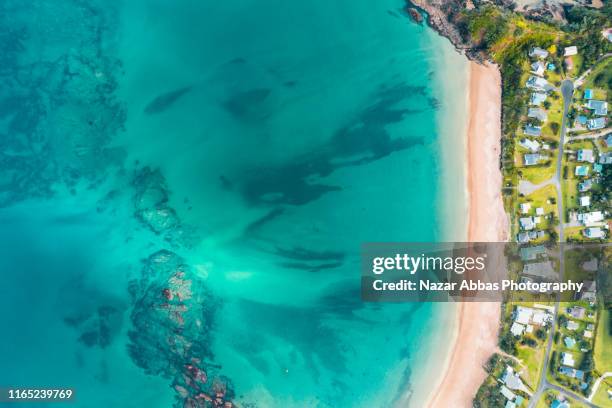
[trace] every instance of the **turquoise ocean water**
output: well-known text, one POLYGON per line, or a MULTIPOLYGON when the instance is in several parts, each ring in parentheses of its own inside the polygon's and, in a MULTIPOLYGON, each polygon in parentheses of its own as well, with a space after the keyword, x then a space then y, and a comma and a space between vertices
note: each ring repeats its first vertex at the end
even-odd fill
POLYGON ((433 304, 367 305, 359 299, 359 245, 365 241, 438 241, 450 239, 448 217, 438 202, 459 199, 442 186, 441 175, 459 163, 442 162, 440 148, 452 143, 439 131, 446 105, 452 103, 437 73, 446 63, 439 51, 450 52, 450 45, 402 15, 402 0, 332 2, 139 0, 121 2, 63 0, 1 3, 0 73, 0 181, 0 306, 3 328, 0 338, 0 386, 74 386, 79 407, 182 407, 185 396, 224 390, 225 397, 244 407, 390 407, 412 391, 426 369, 423 358, 449 329, 436 324, 450 310, 433 304), (206 372, 208 380, 193 383, 193 365, 206 372))

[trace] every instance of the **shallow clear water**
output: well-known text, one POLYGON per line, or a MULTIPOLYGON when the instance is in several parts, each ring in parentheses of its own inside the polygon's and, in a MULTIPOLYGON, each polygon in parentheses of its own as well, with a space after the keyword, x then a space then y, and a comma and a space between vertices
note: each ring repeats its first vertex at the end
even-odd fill
POLYGON ((0 90, 1 184, 0 268, 6 280, 0 291, 0 309, 9 334, 0 337, 0 385, 60 385, 77 387, 77 406, 171 406, 177 394, 171 385, 185 386, 181 371, 197 356, 210 379, 231 385, 235 402, 263 407, 320 406, 389 406, 410 388, 411 377, 423 375, 417 359, 444 330, 434 323, 447 310, 433 305, 366 305, 359 300, 359 248, 362 242, 447 240, 445 220, 435 202, 447 198, 440 182, 444 164, 440 160, 442 88, 434 72, 442 62, 434 51, 450 46, 411 22, 401 13, 402 1, 220 2, 186 1, 74 2, 37 2, 31 11, 6 1, 1 23, 14 28, 3 44, 2 78, 10 85, 0 90), (158 250, 173 252, 195 283, 182 321, 157 328, 161 288, 168 284, 158 250), (178 334, 190 344, 181 355, 165 341, 178 334))

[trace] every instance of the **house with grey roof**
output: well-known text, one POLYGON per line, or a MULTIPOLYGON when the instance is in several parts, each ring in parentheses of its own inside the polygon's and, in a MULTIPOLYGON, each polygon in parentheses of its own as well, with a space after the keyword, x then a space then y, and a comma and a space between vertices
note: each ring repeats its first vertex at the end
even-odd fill
POLYGON ((517 234, 517 242, 522 243, 526 243, 530 242, 530 237, 528 233, 526 232, 521 232, 517 234))
POLYGON ((522 230, 528 231, 534 229, 536 225, 534 221, 534 217, 523 217, 519 219, 519 223, 522 230))
POLYGON ((528 117, 537 119, 542 122, 545 122, 547 119, 547 114, 543 109, 539 108, 529 108, 528 113, 528 117))
POLYGON ((595 130, 602 129, 606 127, 606 117, 602 117, 600 118, 589 119, 587 123, 587 128, 590 130, 595 130))
POLYGON ((577 160, 580 162, 586 162, 593 163, 595 162, 595 158, 593 154, 593 150, 589 149, 579 149, 577 152, 577 160))
POLYGON ((524 132, 527 135, 537 137, 541 136, 542 128, 538 126, 525 125, 524 132))
POLYGON ((607 147, 612 147, 612 133, 608 134, 605 140, 607 147))
POLYGON ((539 47, 535 47, 530 50, 529 55, 532 58, 544 59, 548 57, 549 53, 546 50, 539 47))
POLYGON ((603 165, 607 165, 612 164, 612 152, 608 152, 600 155, 599 159, 599 163, 603 165))
POLYGON ((524 164, 527 166, 535 165, 538 164, 538 163, 541 158, 542 157, 538 154, 525 154, 524 157, 524 164))
POLYGON ((530 104, 536 106, 540 106, 547 98, 547 94, 544 92, 533 92, 530 97, 530 104))
POLYGON ((586 105, 588 109, 593 110, 593 113, 598 116, 606 116, 608 111, 608 105, 606 101, 603 101, 591 99, 587 101, 587 105, 586 105))
POLYGON ((530 76, 527 81, 526 84, 527 87, 532 89, 545 90, 548 88, 548 82, 546 79, 536 76, 530 76))
POLYGON ((544 73, 546 68, 544 63, 541 61, 537 61, 531 64, 531 72, 539 76, 543 76, 544 73))
POLYGON ((598 227, 588 227, 590 228, 586 228, 583 232, 583 234, 586 238, 595 239, 602 239, 606 236, 605 232, 602 228, 598 227))
POLYGON ((587 301, 592 303, 596 301, 596 282, 594 281, 585 281, 583 285, 582 289, 577 295, 577 299, 587 301))
POLYGON ((555 279, 559 277, 558 273, 554 270, 552 265, 550 261, 543 261, 545 262, 529 263, 525 264, 523 268, 523 274, 528 275, 534 277, 545 279, 555 279))

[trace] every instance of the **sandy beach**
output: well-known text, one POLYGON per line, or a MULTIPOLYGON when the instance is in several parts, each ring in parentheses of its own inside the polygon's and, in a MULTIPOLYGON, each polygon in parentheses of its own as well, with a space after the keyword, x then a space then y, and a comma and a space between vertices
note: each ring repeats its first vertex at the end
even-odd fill
MULTIPOLYGON (((493 242, 506 241, 508 237, 508 224, 501 197, 502 178, 499 166, 501 127, 501 81, 500 74, 496 66, 490 65, 483 66, 472 62, 470 66, 468 140, 467 144, 469 205, 468 242, 493 242)), ((500 305, 496 303, 467 302, 457 305, 458 322, 455 332, 455 342, 446 362, 446 368, 442 372, 443 376, 428 401, 427 406, 434 408, 457 407, 471 407, 473 398, 486 375, 483 366, 491 354, 497 350, 497 336, 499 324, 500 305)))

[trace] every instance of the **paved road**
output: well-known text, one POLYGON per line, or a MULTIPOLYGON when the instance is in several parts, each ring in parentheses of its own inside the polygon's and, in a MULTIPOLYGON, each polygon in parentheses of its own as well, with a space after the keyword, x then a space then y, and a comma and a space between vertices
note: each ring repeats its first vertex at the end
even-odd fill
MULTIPOLYGON (((559 222, 562 227, 565 220, 565 217, 563 205, 563 197, 561 185, 561 177, 563 160, 565 137, 567 126, 567 116, 569 108, 571 104, 574 90, 573 82, 566 79, 561 83, 561 91, 564 101, 564 105, 562 121, 560 132, 560 138, 558 150, 556 171, 554 179, 554 183, 557 191, 557 202, 559 222)), ((564 229, 560 227, 559 230, 559 242, 564 242, 564 229)))
MULTIPOLYGON (((564 106, 557 160, 557 166, 555 175, 553 179, 557 192, 557 202, 559 221, 559 242, 564 243, 564 230, 563 226, 564 218, 563 198, 561 186, 561 176, 563 160, 563 148, 567 124, 567 115, 572 99, 574 89, 573 82, 569 80, 564 80, 561 85, 561 92, 564 99, 564 106)), ((559 306, 559 293, 556 299, 551 326, 546 347, 545 358, 537 388, 530 400, 529 408, 534 408, 541 397, 542 393, 548 388, 558 388, 547 381, 547 374, 549 370, 550 360, 554 336, 556 329, 559 306)), ((563 246, 560 246, 559 265, 561 279, 564 275, 564 263, 563 246)))
POLYGON ((519 193, 525 195, 529 195, 538 190, 554 182, 554 178, 552 178, 538 184, 534 184, 527 180, 519 180, 518 191, 519 193))
POLYGON ((607 128, 600 131, 588 133, 576 136, 568 136, 568 139, 564 141, 566 143, 570 141, 583 140, 592 139, 596 139, 600 137, 605 136, 610 133, 612 133, 611 129, 607 128))

